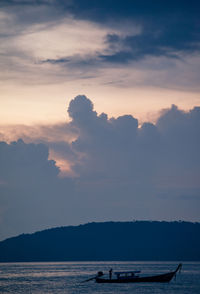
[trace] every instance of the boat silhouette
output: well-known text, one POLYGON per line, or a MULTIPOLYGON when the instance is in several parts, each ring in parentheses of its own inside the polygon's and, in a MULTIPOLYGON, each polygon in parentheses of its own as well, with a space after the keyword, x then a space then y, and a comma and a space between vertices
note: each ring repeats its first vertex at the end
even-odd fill
MULTIPOLYGON (((104 278, 104 273, 101 271, 98 272, 96 276, 91 278, 84 281, 85 282, 92 280, 94 280, 98 283, 137 283, 142 282, 140 283, 149 282, 158 282, 160 283, 169 282, 175 277, 177 272, 181 270, 182 266, 181 262, 177 267, 175 271, 171 271, 167 273, 150 276, 140 276, 140 271, 130 271, 118 272, 114 272, 115 276, 116 277, 112 278, 112 275, 109 275, 109 278, 104 278)), ((112 271, 110 269, 109 273, 112 271)))

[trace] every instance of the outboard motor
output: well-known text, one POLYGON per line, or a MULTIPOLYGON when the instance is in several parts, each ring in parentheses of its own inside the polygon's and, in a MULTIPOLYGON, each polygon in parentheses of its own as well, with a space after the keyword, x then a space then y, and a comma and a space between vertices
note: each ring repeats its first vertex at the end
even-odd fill
POLYGON ((102 271, 100 271, 97 273, 97 277, 100 277, 104 275, 102 271))

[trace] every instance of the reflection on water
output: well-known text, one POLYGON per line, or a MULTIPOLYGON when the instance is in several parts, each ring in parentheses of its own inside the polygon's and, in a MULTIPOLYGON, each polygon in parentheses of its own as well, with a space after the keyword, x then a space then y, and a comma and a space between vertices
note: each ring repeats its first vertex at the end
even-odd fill
POLYGON ((4 263, 0 264, 0 293, 3 294, 7 293, 34 294, 54 293, 58 294, 62 293, 69 294, 77 293, 82 294, 86 293, 90 294, 105 293, 109 294, 114 293, 136 293, 134 294, 143 293, 153 293, 157 294, 162 293, 174 294, 178 293, 185 294, 196 294, 200 293, 200 262, 187 262, 183 263, 183 268, 181 274, 174 280, 166 284, 157 283, 153 284, 149 283, 137 284, 97 284, 93 281, 85 283, 81 283, 82 281, 95 275, 98 271, 102 271, 108 273, 109 269, 113 267, 113 271, 141 270, 144 274, 153 274, 164 273, 175 269, 179 262, 49 262, 47 263, 4 263))

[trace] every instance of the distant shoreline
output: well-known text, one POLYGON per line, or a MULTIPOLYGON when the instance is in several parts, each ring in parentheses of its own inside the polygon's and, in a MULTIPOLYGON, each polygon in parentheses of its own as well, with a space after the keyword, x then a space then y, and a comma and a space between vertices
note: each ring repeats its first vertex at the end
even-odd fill
POLYGON ((187 262, 196 262, 200 261, 200 223, 185 222, 147 221, 134 221, 132 222, 114 222, 90 223, 82 225, 54 228, 30 234, 24 234, 4 240, 0 242, 0 262, 96 262, 100 261, 107 262, 111 261, 122 262, 142 261, 149 262, 173 262, 178 261, 187 262))

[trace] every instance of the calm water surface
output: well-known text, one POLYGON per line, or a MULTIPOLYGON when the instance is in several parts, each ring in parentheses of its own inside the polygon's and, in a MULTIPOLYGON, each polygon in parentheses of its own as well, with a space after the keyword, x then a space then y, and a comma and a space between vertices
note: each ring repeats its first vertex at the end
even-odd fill
POLYGON ((103 271, 107 273, 110 268, 113 268, 113 271, 140 270, 146 274, 151 274, 164 273, 171 270, 174 270, 178 264, 178 262, 73 262, 49 263, 4 263, 0 264, 0 293, 33 294, 42 294, 46 293, 51 294, 71 294, 75 293, 86 294, 98 294, 102 293, 111 294, 115 293, 119 294, 123 293, 127 294, 152 293, 158 294, 163 293, 172 294, 200 294, 200 262, 187 262, 183 263, 182 271, 172 282, 165 284, 157 283, 153 284, 149 283, 137 284, 109 284, 97 284, 93 281, 85 283, 80 282, 95 275, 97 271, 103 271))

